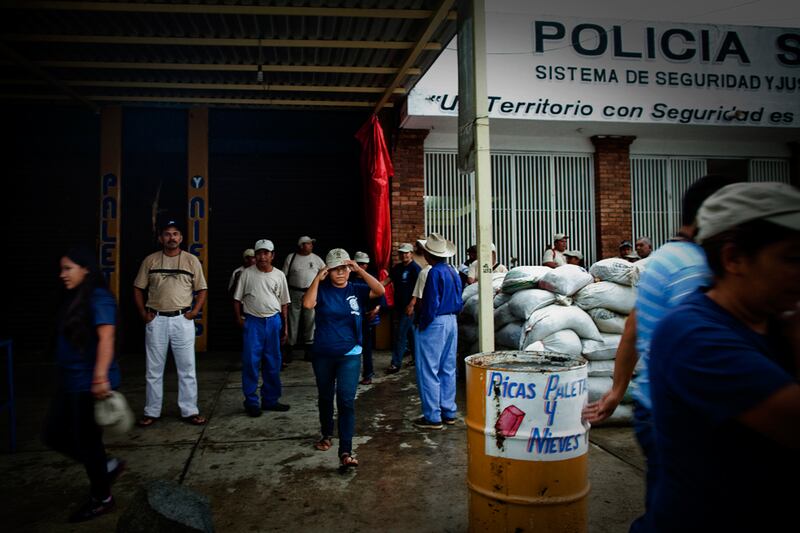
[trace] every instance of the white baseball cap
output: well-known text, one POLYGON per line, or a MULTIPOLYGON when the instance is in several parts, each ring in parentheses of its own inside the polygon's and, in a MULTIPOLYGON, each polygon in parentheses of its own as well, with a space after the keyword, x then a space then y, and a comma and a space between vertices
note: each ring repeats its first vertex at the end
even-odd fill
POLYGON ((397 251, 403 253, 412 252, 413 250, 413 246, 409 243, 403 243, 398 247, 397 251))
POLYGON ((356 251, 354 255, 354 259, 356 263, 369 263, 370 259, 368 254, 360 251, 356 251))
POLYGON ((243 253, 243 257, 253 257, 255 254, 255 250, 251 248, 250 249, 246 249, 243 253))
POLYGON ((580 260, 583 260, 583 256, 581 252, 577 250, 568 250, 562 253, 566 256, 574 257, 580 260))
POLYGON ((312 243, 316 242, 316 239, 312 239, 311 237, 307 236, 301 236, 298 240, 297 245, 299 246, 305 243, 312 243))
POLYGON ((254 251, 265 250, 270 251, 274 251, 274 245, 271 240, 265 239, 261 239, 256 242, 254 247, 254 251))
POLYGON ((344 265, 346 261, 350 260, 350 257, 346 250, 340 248, 336 248, 329 251, 325 259, 326 266, 330 269, 340 267, 338 266, 344 265))
POLYGON ((734 228, 742 224, 756 220, 764 220, 800 232, 800 189, 787 184, 774 182, 748 183, 743 182, 725 186, 706 199, 698 211, 696 219, 698 228, 696 240, 699 244, 704 240, 734 228))
POLYGON ((567 235, 563 233, 556 233, 553 238, 554 241, 556 241, 564 239, 569 239, 568 235, 567 235))

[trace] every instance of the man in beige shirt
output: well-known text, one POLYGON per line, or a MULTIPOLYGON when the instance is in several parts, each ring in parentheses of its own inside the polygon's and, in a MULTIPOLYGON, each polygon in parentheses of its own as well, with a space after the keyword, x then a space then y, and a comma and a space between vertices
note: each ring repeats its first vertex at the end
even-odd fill
POLYGON ((200 261, 195 255, 181 250, 182 234, 176 221, 170 221, 162 226, 159 237, 163 249, 146 257, 142 263, 134 282, 134 299, 137 309, 145 324, 146 370, 146 403, 143 416, 137 424, 142 427, 150 426, 160 417, 163 401, 163 376, 168 348, 171 346, 175 360, 179 383, 178 400, 181 416, 186 421, 195 425, 206 424, 206 419, 199 414, 197 403, 197 385, 195 365, 195 330, 194 319, 200 312, 206 299, 207 286, 200 261))
POLYGON ((281 395, 281 344, 285 343, 288 336, 287 312, 290 301, 287 279, 283 272, 273 266, 274 245, 270 240, 261 239, 254 246, 256 263, 243 271, 234 294, 234 311, 243 329, 242 382, 245 410, 250 417, 261 416, 262 410, 277 411, 287 411, 289 406, 278 401, 281 395), (260 401, 257 393, 260 370, 262 378, 261 397, 260 401))
POLYGON ((300 345, 306 350, 305 359, 310 360, 310 349, 314 341, 314 309, 303 309, 302 302, 303 296, 321 269, 325 267, 324 261, 317 255, 313 253, 315 240, 308 236, 301 236, 297 243, 297 252, 289 254, 286 258, 282 270, 286 277, 289 286, 291 303, 288 312, 289 324, 288 328, 287 355, 290 355, 293 347, 300 345))

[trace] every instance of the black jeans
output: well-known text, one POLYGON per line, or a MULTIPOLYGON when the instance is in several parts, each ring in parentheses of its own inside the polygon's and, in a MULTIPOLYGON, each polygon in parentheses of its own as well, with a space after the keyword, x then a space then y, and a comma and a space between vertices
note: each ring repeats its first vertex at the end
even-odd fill
POLYGON ((59 391, 54 398, 48 416, 43 437, 44 443, 49 447, 83 464, 89 477, 92 496, 97 499, 107 499, 110 495, 110 486, 107 468, 107 460, 102 438, 102 430, 96 423, 94 417, 94 398, 90 392, 69 392, 59 391))

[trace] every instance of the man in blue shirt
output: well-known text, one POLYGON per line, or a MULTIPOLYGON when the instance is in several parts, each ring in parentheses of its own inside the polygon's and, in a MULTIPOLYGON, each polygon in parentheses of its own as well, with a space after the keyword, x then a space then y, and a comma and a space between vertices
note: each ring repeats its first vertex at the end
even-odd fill
POLYGON ((425 257, 431 266, 425 285, 419 315, 419 322, 416 338, 416 372, 422 407, 422 416, 414 421, 415 427, 427 429, 441 429, 444 423, 451 425, 455 423, 457 408, 455 400, 456 382, 457 314, 462 310, 462 286, 457 271, 445 261, 455 254, 455 245, 437 233, 431 233, 426 240, 418 241, 424 251, 425 257))
POLYGON ((391 283, 394 289, 394 308, 398 323, 397 331, 393 348, 391 363, 386 372, 391 374, 399 372, 407 345, 407 339, 410 333, 414 344, 414 311, 413 306, 408 306, 411 301, 412 293, 421 269, 419 265, 414 261, 412 256, 413 248, 410 243, 402 243, 397 252, 400 262, 392 267, 389 277, 381 282, 385 286, 391 283))
POLYGON ((652 428, 648 365, 652 333, 657 323, 685 297, 699 287, 710 284, 711 276, 703 252, 693 241, 696 230, 695 219, 697 211, 704 200, 719 189, 733 182, 729 177, 709 175, 701 178, 686 190, 682 202, 682 225, 676 236, 653 253, 639 283, 635 310, 629 315, 616 355, 612 388, 598 401, 588 404, 584 410, 584 417, 591 423, 599 423, 612 415, 624 396, 636 367, 637 373, 632 394, 634 401, 634 428, 637 439, 647 461, 647 485, 646 508, 650 504, 656 472, 657 460, 652 428))
POLYGON ((800 343, 800 191, 789 185, 774 183, 739 183, 727 186, 708 198, 697 214, 698 236, 713 274, 713 285, 707 292, 695 291, 654 328, 650 350, 650 394, 659 462, 654 491, 644 522, 645 531, 768 531, 792 528, 796 520, 796 485, 800 470, 800 386, 797 372, 800 343))

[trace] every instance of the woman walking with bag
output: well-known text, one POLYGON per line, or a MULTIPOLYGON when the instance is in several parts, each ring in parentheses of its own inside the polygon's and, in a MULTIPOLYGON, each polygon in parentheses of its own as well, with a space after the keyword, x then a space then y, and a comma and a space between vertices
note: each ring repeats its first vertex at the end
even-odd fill
POLYGON ((114 297, 105 287, 105 281, 98 268, 96 257, 88 249, 74 248, 61 258, 59 276, 64 285, 58 310, 56 340, 56 363, 58 374, 58 385, 45 429, 44 440, 48 446, 83 464, 90 480, 90 499, 70 515, 69 522, 79 522, 91 519, 111 511, 115 505, 109 486, 123 470, 125 464, 121 460, 107 458, 102 439, 102 431, 95 421, 94 401, 107 398, 120 383, 119 369, 114 359, 116 304, 114 297))
POLYGON ((338 418, 339 440, 338 454, 342 468, 358 466, 358 461, 352 454, 352 444, 355 422, 354 402, 361 364, 361 355, 363 347, 362 326, 362 310, 366 308, 370 298, 378 298, 384 294, 384 286, 351 259, 344 249, 333 249, 326 256, 326 267, 320 270, 302 299, 305 309, 315 309, 315 337, 313 347, 313 364, 318 390, 318 405, 322 437, 315 445, 316 450, 325 451, 332 447, 333 429, 333 401, 336 396, 338 418), (351 271, 357 274, 367 285, 350 283, 348 278, 351 271))

